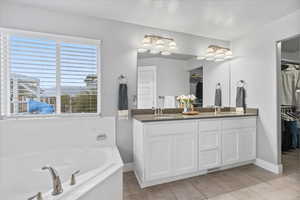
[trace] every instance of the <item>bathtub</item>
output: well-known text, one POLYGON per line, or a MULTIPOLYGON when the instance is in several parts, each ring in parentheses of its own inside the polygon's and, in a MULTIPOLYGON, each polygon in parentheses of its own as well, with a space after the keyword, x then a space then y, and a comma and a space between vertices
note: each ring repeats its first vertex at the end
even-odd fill
MULTIPOLYGON (((0 155, 0 200, 25 200, 41 191, 44 200, 94 200, 98 199, 111 200, 122 200, 122 172, 123 164, 117 147, 111 142, 104 141, 100 145, 95 136, 99 134, 94 127, 91 132, 82 134, 83 136, 81 143, 76 141, 76 145, 71 139, 71 144, 65 148, 66 144, 62 145, 55 144, 55 148, 45 148, 40 151, 26 151, 16 154, 0 155), (40 170, 44 166, 51 166, 57 170, 62 182, 63 189, 63 193, 56 196, 52 196, 52 180, 48 170, 40 170), (70 182, 71 174, 80 169, 80 173, 76 175, 76 184, 71 187, 70 182), (86 145, 80 144, 85 143, 84 138, 86 139, 86 145)), ((107 141, 111 141, 112 134, 108 133, 107 141)), ((3 125, 0 130, 5 132, 5 125, 3 125)), ((2 135, 1 139, 6 140, 10 140, 2 135)), ((23 140, 14 142, 27 143, 23 140)), ((45 123, 56 123, 52 121, 45 123)), ((28 133, 29 141, 31 136, 28 133)), ((69 124, 74 124, 74 120, 69 124)), ((14 148, 18 148, 17 144, 14 148)), ((8 129, 13 131, 13 128, 8 129)), ((45 142, 47 145, 49 142, 45 142)), ((40 146, 38 149, 42 149, 40 146)))

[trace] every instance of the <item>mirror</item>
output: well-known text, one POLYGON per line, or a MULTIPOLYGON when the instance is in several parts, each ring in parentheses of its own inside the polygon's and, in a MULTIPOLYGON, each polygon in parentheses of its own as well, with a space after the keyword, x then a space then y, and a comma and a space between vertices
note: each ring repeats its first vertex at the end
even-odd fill
POLYGON ((138 53, 137 58, 137 109, 150 109, 154 107, 169 108, 178 108, 179 104, 176 97, 183 95, 193 95, 197 98, 194 103, 194 107, 202 107, 213 106, 215 102, 215 89, 221 87, 222 91, 222 106, 230 106, 229 95, 229 86, 230 82, 229 77, 229 65, 227 62, 219 63, 197 60, 197 56, 192 55, 180 54, 163 55, 159 54, 151 54, 147 52, 145 53, 138 53))

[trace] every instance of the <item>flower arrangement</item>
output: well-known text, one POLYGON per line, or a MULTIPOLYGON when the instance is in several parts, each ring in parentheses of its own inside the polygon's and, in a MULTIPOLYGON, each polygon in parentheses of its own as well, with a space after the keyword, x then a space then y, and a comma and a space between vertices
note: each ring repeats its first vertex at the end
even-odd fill
POLYGON ((177 97, 177 101, 179 101, 181 103, 185 104, 194 102, 196 99, 197 98, 193 95, 182 95, 177 97))
POLYGON ((182 106, 183 104, 184 111, 182 112, 188 112, 192 110, 192 104, 196 99, 197 98, 193 95, 180 95, 182 96, 178 96, 177 99, 181 105, 182 106))

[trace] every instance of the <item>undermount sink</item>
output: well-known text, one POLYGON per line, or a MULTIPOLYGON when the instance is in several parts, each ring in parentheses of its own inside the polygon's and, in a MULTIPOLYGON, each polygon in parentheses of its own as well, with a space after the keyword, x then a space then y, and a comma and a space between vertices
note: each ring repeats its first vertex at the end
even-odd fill
POLYGON ((172 118, 181 117, 181 114, 161 114, 163 115, 158 115, 154 117, 160 119, 165 119, 172 118))

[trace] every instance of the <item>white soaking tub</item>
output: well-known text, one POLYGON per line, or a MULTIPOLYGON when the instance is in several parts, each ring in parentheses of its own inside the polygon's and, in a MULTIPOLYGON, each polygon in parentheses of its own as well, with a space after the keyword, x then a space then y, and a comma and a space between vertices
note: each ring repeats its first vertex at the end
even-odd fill
MULTIPOLYGON (((73 142, 66 147, 65 141, 63 145, 55 145, 56 147, 51 149, 47 148, 38 147, 38 149, 44 149, 39 152, 27 151, 23 153, 4 153, 4 149, 0 155, 0 200, 25 200, 41 191, 44 200, 94 200, 98 199, 111 200, 122 200, 122 172, 123 164, 118 150, 114 144, 114 136, 107 132, 107 138, 102 141, 96 141, 96 137, 99 133, 100 128, 93 128, 93 133, 84 133, 81 141, 73 142), (61 179, 63 189, 63 193, 56 196, 52 196, 52 179, 48 170, 42 170, 42 166, 50 166, 56 169, 61 179), (76 175, 76 185, 70 186, 71 174, 80 169, 80 173, 76 175), (81 143, 87 143, 82 146, 81 143)), ((5 125, 0 124, 0 131, 6 131, 5 125)), ((10 139, 2 135, 1 139, 8 140, 10 139)), ((25 143, 29 141, 16 141, 16 143, 25 143)), ((76 120, 69 124, 74 124, 76 120)), ((50 120, 50 122, 45 123, 54 123, 50 120)), ((29 140, 31 136, 28 134, 29 140)), ((71 138, 75 140, 75 136, 71 138)), ((17 144, 14 148, 18 148, 17 144)))

